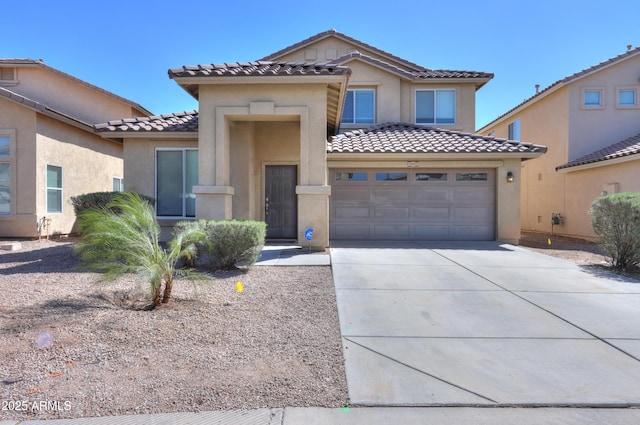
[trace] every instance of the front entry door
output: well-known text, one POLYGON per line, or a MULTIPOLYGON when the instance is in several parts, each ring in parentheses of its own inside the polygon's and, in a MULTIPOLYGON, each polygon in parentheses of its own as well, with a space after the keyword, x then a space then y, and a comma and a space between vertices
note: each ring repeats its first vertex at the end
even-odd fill
POLYGON ((265 172, 265 220, 267 224, 267 238, 297 239, 297 200, 296 196, 297 174, 297 165, 267 165, 265 172))

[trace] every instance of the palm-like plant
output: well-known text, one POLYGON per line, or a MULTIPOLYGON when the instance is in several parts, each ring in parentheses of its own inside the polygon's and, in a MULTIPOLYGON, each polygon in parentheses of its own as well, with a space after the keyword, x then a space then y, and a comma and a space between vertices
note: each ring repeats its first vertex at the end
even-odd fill
POLYGON ((113 280, 125 274, 135 274, 150 283, 152 303, 156 307, 168 302, 170 298, 175 275, 193 279, 206 278, 206 276, 189 270, 177 269, 177 263, 182 256, 194 257, 196 248, 195 243, 196 239, 201 236, 197 227, 186 227, 175 233, 165 250, 160 243, 160 228, 154 216, 153 208, 139 194, 124 192, 118 196, 105 208, 84 210, 78 217, 82 239, 75 250, 83 262, 83 268, 104 273, 104 280, 113 280))

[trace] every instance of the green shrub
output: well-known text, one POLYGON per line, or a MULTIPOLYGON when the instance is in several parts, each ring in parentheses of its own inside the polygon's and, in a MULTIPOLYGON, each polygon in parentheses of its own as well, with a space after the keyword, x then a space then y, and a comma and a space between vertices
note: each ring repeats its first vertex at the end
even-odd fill
POLYGON ((640 193, 627 192, 603 196, 596 199, 591 205, 590 212, 592 216, 592 226, 595 232, 601 239, 600 245, 604 253, 611 258, 612 265, 617 268, 628 269, 637 266, 640 262, 640 193))
POLYGON ((204 237, 196 242, 198 259, 196 263, 194 257, 187 258, 188 263, 206 267, 213 270, 225 270, 234 268, 240 265, 249 266, 253 265, 259 257, 265 242, 266 230, 266 223, 257 221, 245 220, 199 220, 188 222, 181 222, 177 224, 175 231, 182 232, 186 228, 196 228, 204 237))
MULTIPOLYGON (((117 195, 118 195, 124 192, 95 192, 79 195, 80 196, 71 197, 71 201, 74 209, 75 215, 78 216, 84 211, 90 209, 103 209, 109 207, 113 202, 117 195)), ((138 195, 153 206, 155 202, 154 198, 143 195, 138 195)), ((112 206, 109 208, 118 208, 112 206)))

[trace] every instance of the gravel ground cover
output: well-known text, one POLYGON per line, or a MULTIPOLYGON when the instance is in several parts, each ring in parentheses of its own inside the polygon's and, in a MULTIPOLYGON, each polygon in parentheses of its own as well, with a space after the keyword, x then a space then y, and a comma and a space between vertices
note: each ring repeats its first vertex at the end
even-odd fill
POLYGON ((127 278, 114 283, 99 283, 97 274, 76 272, 77 260, 72 254, 73 242, 43 241, 23 241, 20 251, 0 251, 0 383, 1 419, 45 419, 149 413, 293 406, 316 406, 337 407, 349 405, 334 290, 330 267, 253 267, 249 270, 214 274, 210 280, 195 286, 190 282, 176 281, 170 303, 156 310, 145 311, 147 287, 127 278), (237 282, 242 282, 243 292, 237 292, 237 282))

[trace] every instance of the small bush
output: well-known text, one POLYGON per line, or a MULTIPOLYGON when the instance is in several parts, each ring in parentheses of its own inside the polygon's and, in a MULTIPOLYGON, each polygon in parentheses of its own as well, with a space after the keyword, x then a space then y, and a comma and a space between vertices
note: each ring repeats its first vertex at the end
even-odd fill
MULTIPOLYGON (((197 227, 205 236, 196 243, 199 260, 196 265, 203 265, 207 268, 214 270, 226 270, 234 268, 239 265, 250 266, 254 264, 259 257, 265 242, 266 230, 266 223, 257 221, 245 220, 200 220, 196 221, 178 223, 175 231, 181 232, 186 228, 197 227)), ((194 264, 195 258, 186 258, 189 263, 194 264)))
MULTIPOLYGON (((74 209, 75 215, 78 216, 84 211, 90 209, 103 209, 109 207, 117 196, 124 192, 95 192, 79 195, 80 196, 71 197, 71 201, 74 209)), ((138 195, 153 206, 155 202, 154 198, 143 195, 138 195)), ((117 207, 110 206, 112 209, 117 207)))
POLYGON ((608 195, 597 198, 591 206, 590 211, 592 217, 592 226, 595 232, 601 239, 600 245, 604 253, 611 258, 611 262, 614 267, 622 269, 630 269, 640 264, 640 193, 634 193, 629 192, 608 195))

